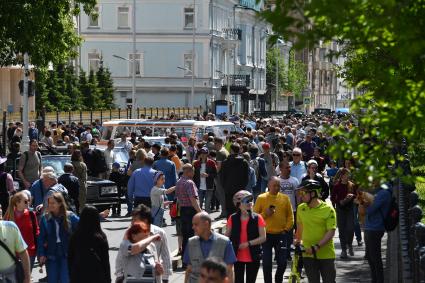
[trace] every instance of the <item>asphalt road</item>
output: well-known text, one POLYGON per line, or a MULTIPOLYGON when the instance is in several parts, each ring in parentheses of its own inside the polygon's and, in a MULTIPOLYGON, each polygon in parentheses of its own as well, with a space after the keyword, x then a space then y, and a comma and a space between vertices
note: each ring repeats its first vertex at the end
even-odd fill
MULTIPOLYGON (((353 244, 355 252, 355 256, 347 260, 338 259, 341 252, 338 235, 338 230, 334 238, 334 239, 337 258, 336 263, 337 275, 336 282, 347 283, 370 282, 370 273, 367 261, 363 260, 365 248, 364 245, 360 247, 356 245, 356 241, 354 240, 353 244)), ((110 222, 102 222, 102 227, 108 238, 110 250, 109 254, 110 258, 111 269, 113 282, 115 281, 114 271, 115 269, 115 259, 125 231, 128 227, 130 223, 130 218, 121 217, 119 218, 109 218, 110 222)), ((170 251, 172 252, 178 248, 177 237, 175 234, 175 226, 167 226, 163 228, 167 234, 170 251)), ((177 283, 184 283, 184 270, 176 270, 170 278, 170 282, 177 283)), ((36 263, 36 266, 32 272, 33 282, 39 282, 39 279, 46 276, 45 269, 43 273, 39 273, 39 269, 36 263)), ((288 282, 288 277, 290 273, 291 262, 288 262, 287 268, 285 273, 284 282, 288 282)), ((264 282, 262 270, 260 267, 256 282, 264 282)), ((385 235, 382 245, 383 251, 382 250, 383 260, 385 260, 386 237, 385 235)), ((165 216, 167 224, 172 223, 167 210, 165 216)), ((123 205, 122 210, 122 215, 125 215, 126 211, 126 205, 123 205)), ((214 218, 218 216, 219 212, 215 212, 210 215, 214 218)), ((308 282, 304 278, 301 282, 308 282)))

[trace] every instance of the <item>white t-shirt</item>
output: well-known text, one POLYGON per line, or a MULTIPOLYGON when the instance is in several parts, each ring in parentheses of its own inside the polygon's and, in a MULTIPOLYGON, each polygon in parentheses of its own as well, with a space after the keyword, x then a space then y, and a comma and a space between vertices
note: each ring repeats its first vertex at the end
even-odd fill
POLYGON ((206 183, 206 178, 201 176, 204 173, 206 173, 206 163, 201 163, 200 174, 201 174, 200 181, 200 185, 199 189, 202 190, 207 190, 206 183))
POLYGON ((105 149, 104 154, 105 160, 109 170, 113 169, 112 168, 112 164, 114 163, 115 159, 115 152, 113 150, 105 149))
POLYGON ((296 189, 299 185, 300 184, 297 178, 291 176, 287 179, 283 179, 280 175, 280 188, 281 192, 287 195, 290 199, 293 210, 294 211, 296 211, 296 204, 295 191, 296 189))

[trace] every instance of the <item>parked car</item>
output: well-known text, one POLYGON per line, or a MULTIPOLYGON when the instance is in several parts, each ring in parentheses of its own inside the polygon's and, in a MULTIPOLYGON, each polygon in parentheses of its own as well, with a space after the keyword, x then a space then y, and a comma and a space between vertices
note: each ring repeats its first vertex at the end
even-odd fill
MULTIPOLYGON (((109 180, 92 177, 89 176, 87 183, 87 195, 86 204, 92 205, 96 207, 101 211, 105 209, 113 207, 117 207, 121 205, 121 200, 118 194, 118 190, 116 184, 109 180)), ((53 167, 57 176, 64 174, 64 170, 63 170, 65 163, 71 163, 71 155, 42 155, 42 167, 50 166, 53 167)))

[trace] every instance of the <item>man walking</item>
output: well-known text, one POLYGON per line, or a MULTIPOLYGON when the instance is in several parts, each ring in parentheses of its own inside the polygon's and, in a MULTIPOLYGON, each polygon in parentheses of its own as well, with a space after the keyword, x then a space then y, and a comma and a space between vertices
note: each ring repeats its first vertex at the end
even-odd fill
POLYGON ((22 181, 25 189, 29 189, 32 183, 39 179, 42 169, 41 159, 41 155, 38 151, 38 144, 37 140, 31 140, 29 150, 23 153, 19 161, 18 170, 18 175, 22 181))
POLYGON ((180 206, 180 214, 182 229, 183 238, 182 245, 182 251, 185 251, 186 246, 189 238, 193 236, 194 232, 192 226, 192 218, 197 212, 201 212, 201 209, 199 205, 198 194, 196 186, 192 179, 194 175, 194 170, 192 164, 185 164, 182 169, 183 171, 183 175, 179 180, 176 185, 176 196, 180 206))
POLYGON ((73 174, 74 168, 72 164, 67 162, 64 166, 64 174, 61 175, 58 179, 58 183, 63 185, 67 190, 70 197, 72 199, 75 206, 75 211, 78 215, 80 210, 79 199, 79 192, 80 188, 79 179, 75 176, 73 174))
POLYGON ((217 258, 225 262, 227 266, 227 274, 230 282, 233 282, 233 264, 237 261, 231 241, 227 237, 212 231, 211 228, 211 224, 212 220, 208 213, 204 212, 199 212, 193 218, 192 223, 196 236, 190 238, 183 257, 183 261, 187 266, 185 277, 185 282, 192 283, 197 283, 199 279, 202 265, 205 260, 209 257, 217 258))
POLYGON ((291 176, 296 177, 301 184, 302 179, 307 172, 306 168, 305 163, 302 159, 302 151, 300 148, 296 147, 293 151, 292 156, 293 154, 293 161, 290 162, 291 168, 291 176))
POLYGON ((384 188, 387 185, 381 185, 375 191, 375 197, 373 203, 365 202, 361 203, 366 207, 366 213, 364 229, 366 249, 366 256, 370 267, 372 283, 383 283, 384 281, 383 265, 381 251, 381 244, 382 238, 385 232, 384 218, 388 213, 390 207, 392 195, 392 189, 384 188))
POLYGON ((306 250, 303 256, 303 262, 309 283, 320 283, 320 277, 323 283, 335 283, 336 274, 335 263, 335 250, 333 240, 336 228, 336 214, 334 208, 329 204, 320 199, 321 193, 321 187, 319 182, 310 179, 303 182, 298 189, 298 191, 303 203, 298 206, 297 213, 297 227, 294 244, 302 244, 306 250))
POLYGON ((225 193, 225 198, 227 217, 236 212, 236 208, 233 202, 233 195, 240 190, 246 187, 248 183, 249 179, 249 164, 243 157, 239 155, 240 149, 239 144, 235 143, 231 145, 231 153, 227 159, 222 163, 220 171, 221 179, 221 183, 224 189, 225 193))
MULTIPOLYGON (((217 175, 215 179, 216 191, 216 196, 218 200, 220 203, 221 209, 221 213, 216 219, 226 218, 227 214, 226 210, 225 193, 224 188, 222 184, 220 179, 220 175, 217 175)), ((224 147, 223 144, 223 140, 220 138, 216 137, 215 139, 214 137, 214 145, 216 152, 216 156, 217 172, 219 173, 221 169, 221 165, 224 160, 228 157, 229 153, 224 147)))
MULTIPOLYGON (((157 171, 152 169, 153 159, 147 156, 144 163, 144 167, 138 169, 133 172, 129 180, 128 185, 128 199, 130 204, 133 204, 134 200, 134 207, 136 207, 140 204, 144 204, 149 207, 151 207, 151 203, 150 194, 151 190, 154 185, 154 176, 157 171)), ((129 205, 132 206, 128 208, 130 214, 131 213, 133 206, 129 205)))
POLYGON ((282 283, 287 263, 287 259, 286 244, 288 236, 288 232, 292 229, 294 222, 291 202, 288 196, 280 192, 280 179, 274 175, 269 181, 268 186, 268 191, 258 196, 254 208, 254 212, 261 214, 266 222, 266 241, 263 245, 263 271, 265 283, 272 283, 272 269, 273 250, 274 248, 277 264, 277 268, 275 276, 275 283, 282 283))

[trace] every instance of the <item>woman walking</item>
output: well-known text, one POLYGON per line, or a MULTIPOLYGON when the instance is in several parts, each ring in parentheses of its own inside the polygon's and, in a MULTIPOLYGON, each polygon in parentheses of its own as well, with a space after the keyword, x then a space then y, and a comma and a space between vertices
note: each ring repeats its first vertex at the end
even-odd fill
POLYGON ((87 190, 87 177, 88 179, 87 171, 87 167, 83 160, 82 154, 80 150, 75 150, 72 155, 71 157, 71 161, 74 168, 73 175, 74 175, 78 178, 79 182, 79 195, 78 199, 79 203, 79 211, 76 213, 80 213, 84 207, 86 202, 87 190))
POLYGON ((101 228, 99 214, 98 210, 92 206, 83 207, 77 229, 70 239, 68 251, 68 262, 70 281, 72 283, 89 283, 93 282, 102 283, 110 283, 111 279, 109 259, 109 247, 107 237, 101 228))
POLYGON ((36 244, 37 238, 40 232, 39 227, 36 216, 34 212, 29 210, 29 196, 25 192, 21 191, 12 196, 10 199, 9 205, 4 217, 5 220, 11 221, 15 222, 18 227, 25 242, 28 246, 27 250, 30 258, 30 263, 31 269, 33 268, 36 255, 36 244))
POLYGON ((350 171, 346 168, 340 168, 335 177, 331 197, 331 201, 336 208, 337 222, 341 247, 342 250, 340 258, 344 259, 348 258, 347 249, 350 256, 354 256, 354 253, 352 245, 354 234, 354 200, 356 196, 356 192, 355 185, 349 180, 350 176, 350 171))
POLYGON ((69 279, 68 264, 67 260, 68 252, 68 247, 70 236, 76 229, 79 219, 73 212, 67 211, 67 207, 64 198, 61 193, 55 191, 48 199, 48 209, 46 214, 41 218, 40 225, 40 234, 38 240, 37 251, 37 255, 39 259, 40 265, 46 264, 48 283, 68 283, 69 279))
POLYGON ((262 254, 261 244, 266 241, 266 237, 265 222, 261 215, 252 212, 252 206, 253 196, 249 191, 242 190, 234 194, 233 201, 238 211, 228 218, 226 235, 232 242, 238 262, 234 263, 235 283, 244 283, 242 282, 252 283, 256 282, 258 270, 260 266, 261 252, 262 254), (246 279, 243 278, 246 273, 246 279))

